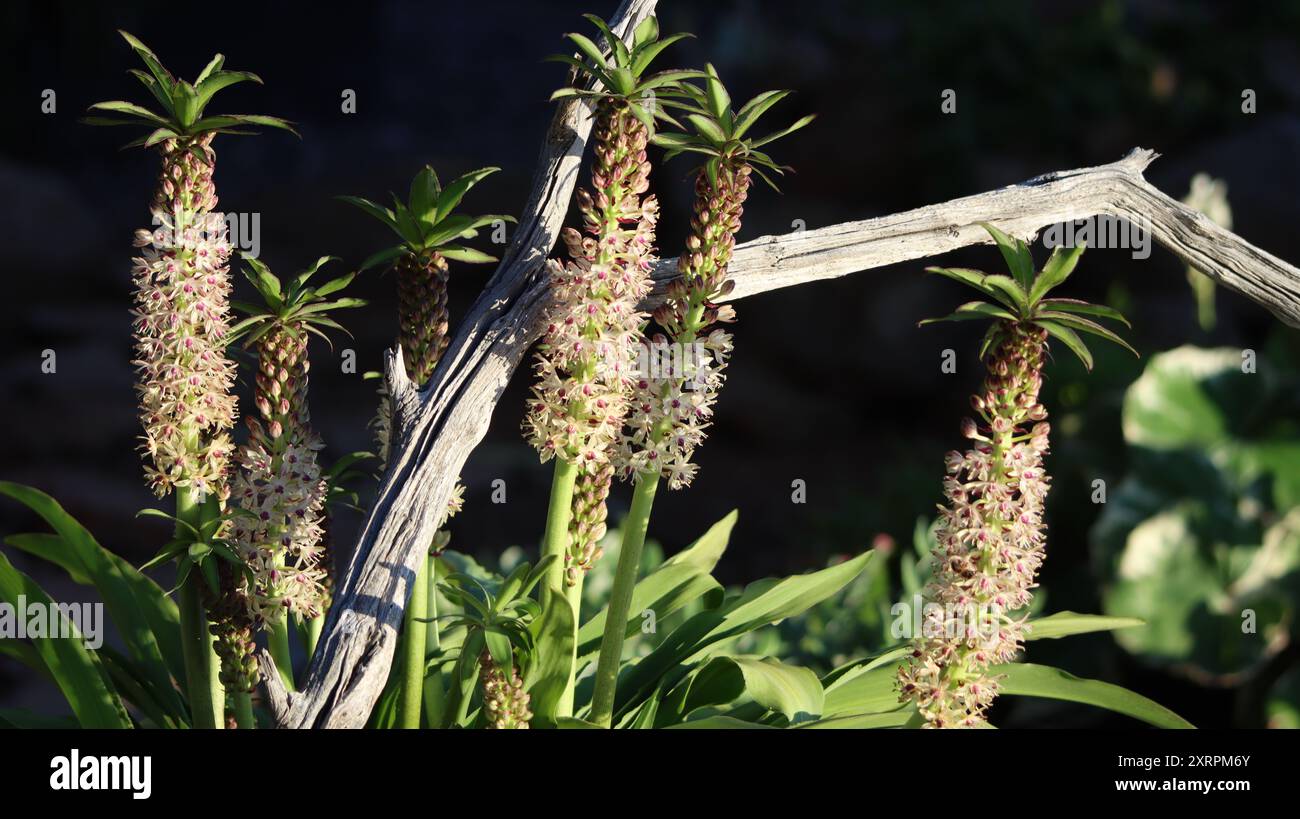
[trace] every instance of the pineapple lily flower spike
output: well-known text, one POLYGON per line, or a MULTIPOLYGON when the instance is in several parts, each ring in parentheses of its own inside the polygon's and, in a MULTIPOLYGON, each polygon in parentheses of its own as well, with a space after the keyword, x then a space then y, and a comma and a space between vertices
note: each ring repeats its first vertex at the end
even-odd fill
MULTIPOLYGON (((597 545, 605 531, 606 501, 615 472, 611 457, 621 435, 630 396, 640 328, 645 319, 637 305, 650 291, 658 203, 649 192, 651 165, 646 151, 657 119, 673 122, 663 107, 663 96, 677 93, 681 82, 699 72, 672 70, 646 75, 651 64, 667 47, 688 35, 660 38, 657 21, 651 16, 633 30, 629 47, 602 19, 588 15, 609 48, 604 50, 582 34, 567 35, 588 61, 565 54, 550 58, 574 66, 573 85, 556 91, 552 99, 576 97, 593 103, 594 122, 591 134, 590 188, 580 188, 576 194, 583 229, 569 228, 561 232, 570 260, 549 262, 551 301, 535 367, 536 377, 523 430, 543 462, 555 459, 554 476, 542 548, 542 556, 554 558, 539 592, 544 609, 555 596, 565 597, 576 619, 584 576, 600 555, 597 545)), ((571 664, 570 682, 562 699, 561 713, 570 713, 574 690, 571 664)))
POLYGON ((496 261, 495 257, 456 242, 477 237, 479 229, 499 221, 513 223, 515 218, 505 215, 469 216, 454 212, 469 189, 500 168, 486 167, 463 175, 443 189, 433 168, 426 166, 412 180, 406 203, 391 193, 394 205, 391 210, 362 197, 342 196, 337 198, 356 206, 389 227, 401 240, 399 244, 377 252, 364 261, 360 269, 392 264, 398 273, 399 305, 399 338, 407 374, 418 387, 428 380, 449 342, 447 300, 448 260, 479 264, 496 261))
MULTIPOLYGON (((253 73, 225 71, 223 56, 216 55, 192 84, 175 78, 148 47, 126 32, 119 32, 148 69, 130 71, 160 105, 157 111, 123 100, 96 103, 84 122, 95 125, 146 127, 147 134, 125 146, 157 147, 162 157, 162 169, 151 207, 154 228, 137 230, 134 243, 141 254, 133 260, 135 358, 146 479, 158 498, 176 491, 177 537, 207 529, 222 516, 221 507, 230 491, 227 480, 236 403, 232 390, 236 366, 225 354, 230 292, 228 233, 224 217, 218 212, 213 175, 216 155, 211 143, 218 133, 247 134, 260 125, 293 131, 286 120, 262 115, 206 115, 206 108, 219 90, 244 81, 261 82, 253 73)), ((198 572, 182 580, 179 598, 186 680, 195 726, 214 727, 222 722, 220 686, 213 671, 218 661, 213 651, 198 572)))
POLYGON ((193 84, 175 79, 148 47, 126 32, 119 32, 149 70, 130 69, 160 105, 160 113, 127 101, 100 102, 89 108, 116 115, 85 117, 86 124, 144 126, 153 130, 127 146, 160 147, 164 165, 151 210, 158 230, 137 230, 135 243, 143 255, 135 260, 137 368, 145 451, 151 462, 145 469, 150 484, 160 498, 176 486, 189 486, 194 492, 225 494, 223 477, 230 444, 226 431, 233 425, 235 403, 230 391, 234 376, 233 363, 226 359, 220 344, 228 317, 229 276, 227 262, 230 251, 223 216, 214 212, 218 201, 212 179, 215 157, 211 144, 216 133, 251 133, 245 128, 261 125, 293 130, 284 119, 259 115, 204 116, 205 108, 220 89, 245 81, 262 82, 254 73, 224 71, 224 56, 216 54, 193 84))
POLYGON ((759 140, 746 135, 764 113, 790 93, 784 90, 761 93, 737 111, 731 110, 731 98, 712 65, 706 67, 704 89, 683 83, 682 90, 688 101, 670 103, 684 110, 694 133, 659 133, 653 143, 667 149, 668 158, 690 152, 709 157, 696 171, 694 212, 685 248, 677 263, 680 277, 668 285, 665 303, 654 312, 654 321, 668 333, 648 340, 651 353, 671 342, 687 361, 686 350, 701 350, 690 357, 693 373, 674 373, 668 378, 640 377, 619 463, 626 477, 655 471, 668 479, 673 489, 687 486, 695 476, 691 455, 702 439, 723 380, 724 363, 731 350, 731 335, 719 329, 708 329, 716 322, 729 323, 735 320, 734 307, 716 304, 735 286, 726 277, 749 190, 751 172, 763 176, 759 165, 779 174, 784 169, 757 148, 808 125, 814 115, 804 116, 788 127, 759 140))
POLYGON ((1050 481, 1041 462, 1049 447, 1047 413, 1039 397, 1049 336, 1063 342, 1091 370, 1092 357, 1078 333, 1095 335, 1132 350, 1117 334, 1087 317, 1091 316, 1128 323, 1115 309, 1071 299, 1047 298, 1050 291, 1068 279, 1085 248, 1057 248, 1041 271, 1036 272, 1028 246, 985 223, 1010 268, 1011 276, 964 269, 932 268, 928 270, 969 285, 993 300, 963 303, 950 317, 920 322, 993 319, 980 350, 988 372, 981 393, 972 397, 972 405, 980 420, 964 419, 961 433, 973 443, 966 453, 954 451, 946 455, 945 506, 940 507, 933 577, 926 590, 926 603, 921 634, 914 637, 912 656, 898 671, 900 701, 914 703, 928 727, 976 727, 984 724, 984 712, 998 693, 998 679, 989 666, 1012 661, 1019 652, 1027 628, 1020 613, 1030 604, 1036 575, 1043 560, 1046 530, 1042 512, 1050 481))
POLYGON ((688 486, 697 471, 691 455, 702 442, 724 379, 723 370, 732 345, 731 335, 710 325, 735 321, 734 307, 715 303, 733 289, 727 275, 752 175, 759 165, 779 174, 783 169, 757 148, 807 125, 814 117, 805 116, 787 128, 758 140, 746 136, 760 116, 790 92, 773 90, 759 95, 736 112, 731 111, 731 97, 710 64, 704 74, 704 89, 681 82, 678 95, 665 103, 684 110, 693 133, 656 134, 653 143, 668 149, 668 158, 687 152, 710 157, 696 170, 694 212, 684 251, 679 258, 679 277, 668 285, 665 303, 652 316, 668 335, 639 339, 643 362, 651 362, 652 372, 638 372, 633 380, 630 409, 616 451, 616 463, 625 476, 636 481, 631 508, 623 527, 623 540, 597 667, 590 720, 605 727, 610 726, 625 633, 619 624, 626 623, 658 482, 663 476, 674 489, 688 486), (667 349, 674 364, 655 358, 667 349), (689 361, 690 373, 675 369, 689 361))
POLYGON ((248 570, 248 581, 240 591, 247 610, 230 618, 240 632, 255 624, 268 628, 277 666, 283 675, 289 671, 286 615, 294 614, 305 621, 320 616, 325 602, 322 532, 323 509, 328 487, 317 460, 322 443, 311 427, 308 403, 308 334, 315 334, 329 341, 325 329, 345 330, 327 314, 334 310, 364 306, 363 299, 330 298, 347 286, 356 274, 348 273, 313 287, 309 281, 331 257, 323 257, 285 285, 259 260, 247 259, 246 276, 263 298, 264 305, 236 302, 236 307, 250 315, 231 330, 228 340, 256 350, 257 364, 254 403, 258 414, 248 416, 249 440, 238 452, 239 469, 231 490, 236 507, 230 539, 248 570))

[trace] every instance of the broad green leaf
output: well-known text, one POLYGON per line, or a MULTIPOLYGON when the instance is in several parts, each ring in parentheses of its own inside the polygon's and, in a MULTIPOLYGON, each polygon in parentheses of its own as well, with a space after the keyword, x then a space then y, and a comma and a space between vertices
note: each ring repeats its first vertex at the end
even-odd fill
MULTIPOLYGON (((208 105, 215 93, 225 88, 238 83, 249 81, 261 84, 261 78, 251 72, 237 71, 220 71, 210 76, 202 76, 196 81, 197 103, 197 108, 200 112, 208 105)), ((220 55, 213 59, 219 59, 220 55)))
POLYGON ((897 663, 893 663, 845 674, 826 687, 823 716, 830 717, 852 714, 877 713, 896 711, 901 705, 898 692, 895 687, 897 663))
POLYGON ((855 729, 900 728, 908 724, 915 712, 913 708, 909 706, 886 712, 847 715, 825 718, 792 727, 802 729, 855 729))
POLYGON ((793 725, 821 717, 823 711, 824 693, 816 674, 809 669, 786 664, 773 657, 756 658, 748 657, 719 657, 710 662, 726 662, 734 664, 743 676, 746 694, 766 710, 781 714, 793 725))
MULTIPOLYGON (((654 610, 657 619, 663 619, 694 600, 705 597, 707 608, 715 608, 722 602, 723 588, 710 575, 728 545, 731 532, 738 518, 738 512, 733 510, 688 547, 664 562, 659 568, 645 576, 634 588, 626 636, 631 637, 639 631, 642 622, 641 611, 654 610)), ((598 650, 603 633, 607 610, 603 609, 581 627, 578 634, 578 653, 580 658, 588 658, 598 650)))
POLYGON ((1195 727, 1172 711, 1147 698, 1125 688, 1096 680, 1082 679, 1057 668, 1027 663, 1010 663, 991 667, 989 673, 1002 676, 999 685, 1002 695, 1029 696, 1070 701, 1096 706, 1120 713, 1162 728, 1186 729, 1195 727))
POLYGON ((79 725, 74 717, 64 716, 54 717, 32 713, 22 709, 0 708, 0 729, 76 729, 79 725))
POLYGON ((132 723, 120 699, 108 681, 107 674, 93 652, 85 647, 84 640, 71 623, 65 623, 52 601, 44 591, 28 577, 15 569, 5 556, 0 555, 0 600, 16 607, 21 596, 29 606, 33 604, 43 606, 51 615, 50 627, 66 628, 70 638, 50 637, 34 639, 33 644, 50 674, 56 682, 82 727, 93 728, 132 728, 132 723))
POLYGON ((1227 440, 1235 433, 1234 424, 1244 421, 1248 414, 1244 410, 1261 398, 1260 375, 1243 372, 1241 350, 1228 348, 1206 349, 1185 346, 1154 356, 1144 372, 1126 393, 1123 408, 1123 427, 1125 438, 1130 444, 1152 449, 1163 450, 1210 446, 1227 440))
POLYGON ((706 729, 710 730, 725 729, 772 729, 776 727, 759 723, 755 723, 723 715, 713 715, 695 720, 674 724, 666 727, 677 729, 706 729))
POLYGON ((149 681, 166 697, 162 704, 179 714, 182 708, 179 696, 173 692, 168 672, 178 680, 184 680, 184 667, 180 639, 178 611, 176 605, 159 587, 124 560, 108 551, 51 497, 35 489, 10 482, 0 482, 0 493, 13 498, 41 516, 63 542, 65 548, 47 558, 67 569, 73 578, 88 578, 99 591, 115 626, 123 638, 132 657, 149 671, 149 681))
POLYGON ((575 628, 573 608, 563 594, 547 595, 547 603, 541 617, 536 621, 534 637, 535 641, 534 660, 528 671, 525 686, 531 698, 530 704, 538 725, 553 725, 558 715, 558 707, 572 672, 572 659, 575 642, 575 628))
POLYGON ((71 549, 66 546, 64 540, 60 535, 48 533, 28 533, 11 535, 4 538, 4 543, 59 566, 68 574, 69 579, 80 585, 92 585, 92 581, 71 549))
POLYGON ((654 651, 620 676, 616 713, 638 703, 659 681, 662 675, 682 676, 682 672, 672 670, 692 659, 703 656, 714 643, 800 614, 836 593, 861 573, 873 552, 865 552, 859 556, 817 572, 778 579, 766 579, 750 584, 740 596, 724 604, 720 609, 705 611, 693 616, 667 636, 654 651))
POLYGON ((358 269, 359 273, 376 266, 385 265, 410 252, 405 246, 400 245, 379 251, 365 259, 358 269))
POLYGON ((705 91, 710 115, 720 121, 724 121, 730 113, 731 98, 713 66, 710 64, 706 66, 705 91))

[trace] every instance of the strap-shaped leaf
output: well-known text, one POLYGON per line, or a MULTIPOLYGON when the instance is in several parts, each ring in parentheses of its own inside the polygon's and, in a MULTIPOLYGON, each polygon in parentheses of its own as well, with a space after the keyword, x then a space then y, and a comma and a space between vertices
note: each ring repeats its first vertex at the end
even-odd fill
POLYGON ((950 315, 940 318, 925 319, 919 322, 917 326, 924 326, 936 322, 973 320, 993 318, 1014 321, 1019 319, 1004 308, 987 302, 973 301, 962 304, 950 315))
POLYGON ((801 118, 791 125, 785 128, 750 143, 750 148, 758 148, 782 138, 808 125, 816 118, 816 114, 809 114, 801 118))
POLYGON ((435 225, 443 221, 460 203, 467 192, 484 178, 500 170, 500 167, 490 166, 475 170, 463 175, 452 182, 438 195, 436 214, 434 221, 435 225))
POLYGON ((201 113, 217 92, 227 87, 243 82, 253 82, 257 84, 262 84, 261 78, 254 73, 241 71, 219 71, 207 77, 201 76, 196 82, 198 109, 201 113))
POLYGON ((491 263, 497 261, 497 257, 491 255, 475 249, 457 245, 444 245, 439 248, 438 252, 448 259, 466 263, 477 264, 491 263))
POLYGON ((119 29, 118 32, 148 67, 150 72, 170 99, 175 83, 175 79, 151 50, 142 42, 127 32, 119 29))
POLYGON ((1055 311, 1046 311, 1037 314, 1043 318, 1049 319, 1077 331, 1091 334, 1112 342, 1132 352, 1135 356, 1140 357, 1139 353, 1121 337, 1106 327, 1090 320, 1074 314, 1055 311))
MULTIPOLYGON (((635 76, 641 77, 656 57, 666 48, 679 41, 694 36, 687 33, 678 33, 657 41, 638 46, 633 52, 630 67, 635 76)), ((699 77, 703 72, 685 72, 699 77)))
POLYGON ((599 69, 607 74, 614 69, 607 61, 603 50, 587 37, 579 33, 570 33, 565 36, 573 41, 581 53, 586 57, 599 69))
POLYGON ((994 240, 1014 278, 1028 293, 1031 289, 1034 275, 1034 263, 1027 244, 1008 235, 987 221, 978 223, 987 231, 994 240))
POLYGON ((1041 300, 1049 291, 1064 282, 1072 272, 1086 247, 1086 243, 1079 243, 1074 248, 1056 247, 1034 281, 1030 294, 1030 303, 1034 304, 1041 300))
POLYGON ((926 267, 925 272, 941 275, 974 288, 998 301, 1010 310, 1018 314, 1024 312, 1026 295, 1016 282, 1008 276, 988 274, 978 270, 963 268, 926 267))
POLYGON ((172 122, 141 106, 127 101, 115 100, 95 103, 89 106, 90 110, 108 111, 135 116, 162 127, 172 127, 172 122))
POLYGON ((410 253, 409 249, 403 245, 399 245, 379 251, 366 258, 358 268, 358 272, 362 272, 375 266, 386 265, 403 255, 410 253))
POLYGON ((393 211, 367 199, 360 197, 343 195, 336 198, 361 209, 387 226, 405 242, 406 238, 398 226, 397 218, 393 211))
MULTIPOLYGON (((626 637, 638 632, 642 622, 640 612, 653 609, 657 619, 662 620, 689 603, 702 598, 706 608, 715 608, 722 602, 723 588, 710 574, 727 547, 730 536, 738 517, 738 512, 733 510, 689 546, 649 573, 634 586, 626 637)), ((581 662, 599 649, 608 610, 604 609, 580 627, 578 635, 578 655, 581 662)))
POLYGON ((1036 324, 1046 330, 1052 336, 1061 340, 1080 360, 1088 371, 1092 370, 1093 358, 1086 345, 1073 330, 1057 322, 1049 320, 1037 320, 1036 324))
POLYGON ((1064 298, 1043 299, 1038 306, 1046 310, 1054 310, 1088 315, 1092 315, 1117 321, 1131 328, 1130 322, 1118 311, 1108 306, 1095 304, 1076 299, 1064 298))
MULTIPOLYGON (((166 694, 172 694, 168 671, 180 681, 184 670, 179 631, 179 615, 175 604, 160 587, 121 558, 101 546, 91 533, 50 496, 31 487, 0 481, 0 493, 19 501, 37 514, 56 532, 62 548, 40 555, 65 569, 74 580, 91 583, 97 588, 132 657, 146 669, 152 686, 166 694)), ((180 714, 182 704, 177 696, 164 696, 165 703, 173 713, 180 714)), ((14 543, 22 548, 31 543, 14 543)))
POLYGON ((742 138, 749 129, 754 125, 764 112, 791 93, 787 90, 771 90, 759 94, 744 105, 736 114, 732 136, 737 139, 742 138))
POLYGON ((0 601, 16 607, 22 597, 28 606, 41 606, 49 615, 49 628, 58 628, 61 635, 66 627, 69 638, 47 636, 35 638, 32 642, 47 670, 60 689, 82 728, 129 728, 133 726, 125 708, 95 653, 86 647, 84 639, 71 623, 67 623, 49 596, 29 577, 15 569, 5 556, 0 555, 0 601))
POLYGON ((1054 667, 1025 663, 1014 663, 990 667, 990 674, 1003 676, 998 685, 1004 695, 1032 696, 1083 703, 1114 711, 1162 728, 1185 729, 1196 727, 1169 709, 1137 693, 1116 685, 1095 680, 1080 678, 1054 667))
POLYGON ((427 165, 413 177, 408 194, 408 201, 409 207, 415 218, 428 227, 432 227, 437 221, 436 210, 440 193, 440 185, 436 174, 431 166, 427 165))
POLYGON ((676 629, 652 652, 621 675, 616 701, 616 715, 640 703, 665 675, 680 678, 685 672, 673 670, 701 654, 714 643, 802 613, 839 591, 861 573, 873 553, 865 552, 856 557, 817 572, 778 579, 771 578, 750 584, 741 595, 716 610, 702 612, 692 617, 676 629))

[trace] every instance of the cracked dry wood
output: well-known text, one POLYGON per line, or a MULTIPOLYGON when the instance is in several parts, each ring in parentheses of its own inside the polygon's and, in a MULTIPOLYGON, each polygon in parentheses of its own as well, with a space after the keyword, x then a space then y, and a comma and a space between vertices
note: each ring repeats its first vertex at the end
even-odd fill
MULTIPOLYGON (((591 122, 585 110, 571 104, 561 107, 547 136, 531 198, 512 245, 468 315, 426 389, 417 393, 405 376, 399 351, 389 351, 385 371, 395 403, 392 457, 350 564, 341 580, 321 642, 300 693, 285 692, 268 653, 261 653, 269 702, 281 727, 363 727, 387 679, 410 582, 465 462, 485 433, 502 390, 537 336, 546 296, 544 264, 566 213, 591 122)), ((750 241, 738 246, 730 271, 737 284, 731 299, 938 254, 990 240, 977 222, 990 221, 1012 234, 1028 239, 1046 225, 1104 215, 1121 216, 1148 225, 1157 241, 1222 284, 1263 305, 1289 326, 1300 326, 1300 270, 1253 246, 1149 185, 1141 173, 1157 154, 1140 148, 1110 165, 1052 173, 1012 186, 898 214, 750 241)), ((627 0, 616 19, 621 34, 654 9, 654 0, 627 0)), ((675 258, 655 266, 656 287, 646 306, 655 304, 677 268, 675 258)))

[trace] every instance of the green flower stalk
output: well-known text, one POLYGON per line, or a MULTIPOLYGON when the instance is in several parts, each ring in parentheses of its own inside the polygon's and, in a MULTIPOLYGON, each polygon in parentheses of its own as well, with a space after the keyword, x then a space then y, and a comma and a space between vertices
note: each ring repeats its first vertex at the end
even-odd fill
POLYGON ((480 181, 501 169, 494 167, 482 168, 461 176, 444 189, 432 167, 426 166, 412 180, 406 203, 393 194, 394 207, 390 209, 360 197, 344 196, 339 198, 356 206, 388 226, 401 240, 399 244, 377 252, 362 264, 361 270, 380 265, 390 265, 397 275, 399 303, 399 342, 407 375, 415 385, 422 386, 428 381, 449 342, 448 282, 449 274, 448 260, 480 264, 496 261, 495 257, 457 243, 475 237, 480 229, 499 221, 514 222, 513 217, 502 215, 465 216, 454 212, 465 194, 480 181))
POLYGON ((1023 612, 1030 603, 1045 544, 1044 502, 1051 482, 1041 461, 1049 448, 1048 414, 1040 399, 1049 336, 1069 347, 1090 370, 1093 358, 1078 333, 1096 335, 1132 350, 1126 341, 1088 316, 1128 323, 1114 309, 1075 300, 1045 297, 1070 275, 1085 247, 1058 248, 1037 274, 1027 245, 985 225, 1002 251, 1013 275, 989 275, 968 269, 927 269, 969 285, 994 300, 964 303, 951 316, 930 321, 993 319, 980 350, 987 372, 981 391, 971 398, 978 420, 966 418, 961 433, 973 442, 966 452, 951 451, 946 457, 945 498, 936 530, 938 545, 920 635, 915 635, 913 654, 897 673, 901 701, 914 703, 928 727, 947 728, 982 726, 986 709, 998 694, 998 678, 989 672, 989 666, 1012 661, 1020 651, 1027 628, 1023 612))
POLYGON ((556 477, 543 552, 560 556, 542 593, 565 586, 576 601, 582 577, 598 556, 595 545, 604 533, 605 503, 613 473, 609 458, 619 439, 628 402, 640 324, 645 320, 636 307, 649 291, 658 203, 649 191, 650 164, 646 152, 656 119, 669 119, 656 95, 673 94, 681 81, 699 72, 667 71, 645 76, 653 60, 668 46, 688 35, 680 34, 660 39, 657 21, 652 16, 636 27, 630 48, 599 17, 585 15, 602 33, 606 50, 581 34, 567 34, 587 60, 559 54, 550 58, 576 67, 576 76, 592 79, 598 90, 567 86, 551 98, 579 97, 593 105, 591 188, 576 191, 584 229, 567 228, 562 235, 570 256, 568 263, 550 262, 553 298, 535 366, 537 378, 528 407, 524 431, 544 462, 556 457, 556 477))
MULTIPOLYGON (((287 616, 293 614, 306 621, 320 615, 325 601, 322 537, 322 523, 328 487, 316 457, 323 444, 311 427, 308 400, 308 338, 312 333, 329 340, 322 329, 342 329, 329 315, 332 310, 362 306, 364 301, 350 298, 326 299, 346 287, 355 274, 347 274, 315 287, 308 285, 312 276, 333 257, 323 257, 284 286, 263 262, 249 258, 245 275, 264 299, 264 305, 238 304, 249 316, 231 329, 228 340, 256 350, 257 364, 254 399, 257 414, 246 417, 250 437, 238 454, 240 469, 233 483, 233 498, 238 510, 233 518, 230 539, 248 570, 243 593, 248 620, 272 632, 272 647, 280 672, 289 678, 287 647, 287 616)), ((232 678, 238 669, 228 669, 232 678)), ((225 652, 237 654, 232 646, 225 652)))
MULTIPOLYGON (((142 253, 133 261, 135 360, 147 483, 160 498, 181 487, 177 495, 177 537, 207 529, 205 521, 215 521, 229 492, 227 477, 236 404, 232 389, 235 372, 223 346, 229 323, 229 244, 225 218, 215 211, 218 202, 213 181, 215 134, 252 134, 258 125, 293 130, 285 120, 261 115, 206 115, 206 107, 219 90, 244 81, 262 82, 254 73, 224 71, 224 56, 216 54, 192 84, 174 77, 147 46, 126 32, 119 32, 148 68, 129 70, 160 106, 160 113, 121 99, 93 104, 87 124, 147 127, 150 132, 125 147, 158 148, 163 165, 151 209, 155 228, 136 230, 135 245, 142 253)), ((196 727, 216 727, 220 724, 219 685, 203 602, 200 573, 186 572, 179 593, 188 693, 196 727)))
POLYGON ((684 251, 679 258, 679 277, 670 284, 665 302, 652 315, 664 332, 640 339, 640 365, 632 386, 630 405, 614 459, 623 476, 636 482, 630 515, 623 528, 623 540, 598 663, 591 720, 606 727, 611 724, 614 695, 627 618, 656 489, 662 477, 675 489, 689 485, 697 470, 691 456, 705 438, 732 347, 731 335, 714 324, 734 322, 735 308, 718 302, 730 293, 735 283, 726 278, 753 173, 775 186, 762 169, 781 175, 784 169, 758 148, 807 125, 814 118, 807 115, 785 129, 759 139, 746 136, 761 115, 790 92, 773 90, 759 95, 737 111, 731 111, 731 99, 712 65, 708 65, 702 89, 686 82, 678 87, 685 101, 673 100, 666 104, 683 109, 694 133, 657 134, 653 142, 668 149, 666 159, 688 151, 709 157, 696 171, 694 213, 684 251))
MULTIPOLYGON (((495 257, 456 243, 476 237, 479 229, 497 222, 513 222, 514 218, 503 215, 467 216, 453 212, 470 188, 500 168, 488 167, 467 173, 443 188, 434 170, 428 165, 413 178, 406 203, 393 194, 394 208, 390 210, 360 197, 340 197, 380 220, 401 238, 401 243, 372 255, 361 268, 390 263, 397 274, 399 295, 398 338, 407 377, 419 388, 428 382, 449 343, 448 260, 476 263, 495 262, 495 257)), ((414 582, 405 612, 404 634, 404 678, 400 720, 403 727, 419 728, 429 624, 436 616, 436 597, 429 592, 429 574, 434 569, 427 556, 414 582)), ((391 405, 382 386, 380 410, 374 422, 381 463, 387 463, 391 441, 391 405)), ((460 510, 463 502, 463 486, 457 485, 439 527, 460 510)), ((441 538, 445 548, 446 534, 440 531, 435 539, 441 538)))

